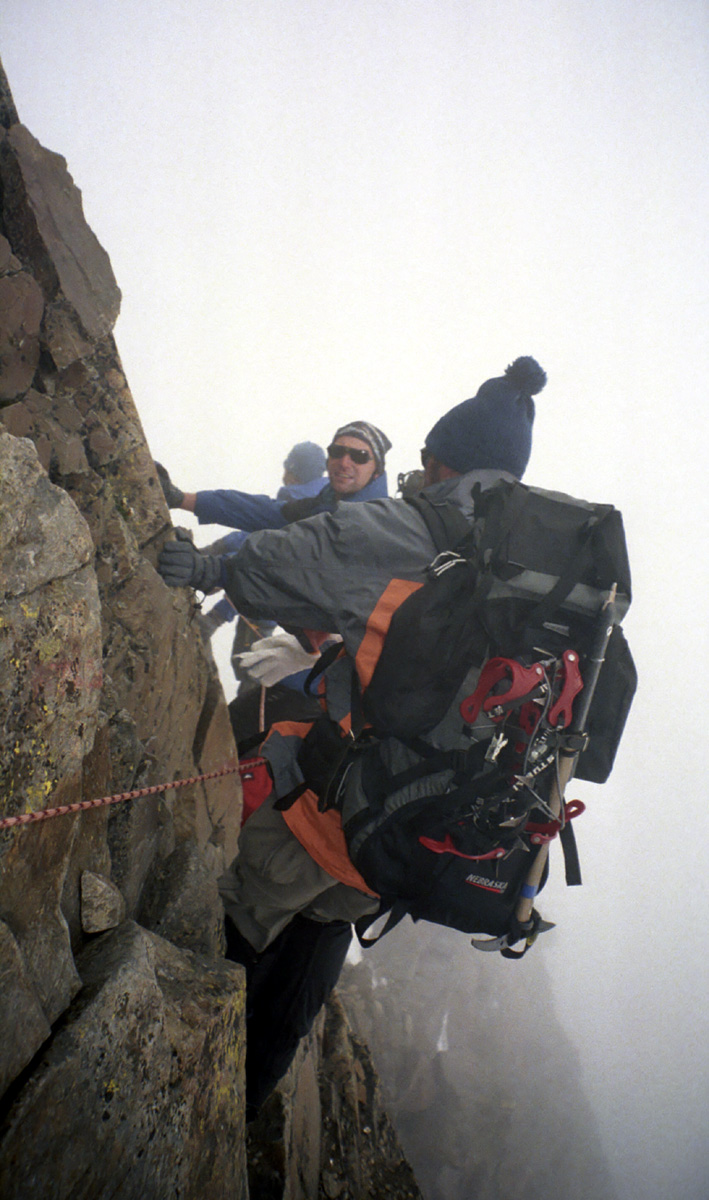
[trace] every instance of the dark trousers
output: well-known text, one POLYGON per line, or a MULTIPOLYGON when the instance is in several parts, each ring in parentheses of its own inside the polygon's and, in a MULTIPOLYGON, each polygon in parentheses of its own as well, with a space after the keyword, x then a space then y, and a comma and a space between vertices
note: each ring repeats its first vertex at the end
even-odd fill
POLYGON ((352 938, 352 926, 344 921, 321 923, 298 914, 261 955, 257 955, 226 916, 227 958, 243 963, 247 974, 247 1003, 246 1102, 252 1116, 265 1100, 288 1069, 295 1055, 300 1040, 309 1032, 320 1009, 336 984, 352 938))

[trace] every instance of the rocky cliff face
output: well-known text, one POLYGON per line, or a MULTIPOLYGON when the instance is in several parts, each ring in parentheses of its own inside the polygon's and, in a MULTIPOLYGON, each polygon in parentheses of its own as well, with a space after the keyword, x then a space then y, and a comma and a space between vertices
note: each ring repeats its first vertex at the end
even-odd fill
MULTIPOLYGON (((0 737, 0 816, 7 817, 204 773, 236 759, 230 724, 213 663, 195 627, 193 600, 167 591, 154 569, 155 553, 171 523, 111 332, 121 301, 108 258, 84 221, 80 194, 60 156, 44 149, 18 121, 8 87, 4 87, 0 141, 0 690, 4 720, 0 737)), ((241 970, 220 958, 221 921, 214 877, 235 848, 241 810, 237 775, 112 807, 101 808, 0 832, 0 1091, 3 1095, 0 1192, 5 1197, 204 1195, 211 1179, 217 1195, 245 1194, 241 1093, 243 1006, 241 970)))
MULTIPOLYGON (((108 258, 84 220, 81 198, 62 157, 43 148, 21 123, 0 69, 0 819, 207 774, 237 760, 230 723, 214 662, 199 633, 195 601, 187 589, 167 590, 154 567, 171 522, 112 334, 121 299, 108 258)), ((168 1197, 240 1200, 248 1194, 243 1102, 243 969, 222 959, 222 917, 215 879, 235 852, 242 809, 237 773, 154 795, 0 830, 0 1195, 6 1200, 161 1200, 168 1197)), ((309 1200, 323 1196, 419 1195, 380 1103, 365 1052, 353 1039, 336 1005, 312 1037, 251 1139, 253 1195, 309 1200)))

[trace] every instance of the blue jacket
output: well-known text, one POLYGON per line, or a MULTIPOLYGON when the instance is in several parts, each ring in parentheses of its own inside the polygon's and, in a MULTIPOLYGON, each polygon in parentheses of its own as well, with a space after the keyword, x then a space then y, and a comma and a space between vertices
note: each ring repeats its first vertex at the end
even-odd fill
POLYGON ((387 497, 388 493, 386 474, 382 474, 356 493, 338 498, 326 476, 307 484, 281 488, 276 499, 267 496, 231 490, 199 491, 196 496, 195 513, 200 524, 220 524, 249 533, 267 529, 281 529, 291 522, 283 511, 284 505, 294 500, 311 496, 319 501, 307 515, 314 515, 321 512, 333 512, 339 502, 365 501, 387 497), (307 493, 302 490, 307 488, 315 489, 307 493))

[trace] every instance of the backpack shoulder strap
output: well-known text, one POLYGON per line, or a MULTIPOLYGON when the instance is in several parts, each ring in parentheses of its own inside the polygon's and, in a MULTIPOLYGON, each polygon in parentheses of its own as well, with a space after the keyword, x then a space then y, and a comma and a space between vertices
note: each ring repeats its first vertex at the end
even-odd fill
POLYGON ((458 506, 449 500, 435 502, 421 493, 403 499, 421 514, 439 553, 456 548, 469 537, 477 519, 482 518, 482 534, 476 538, 476 556, 482 566, 504 541, 511 527, 521 514, 527 501, 527 489, 517 481, 502 480, 483 493, 479 483, 472 489, 475 517, 471 519, 466 518, 458 506))
POLYGON ((423 518, 438 553, 453 549, 470 533, 471 524, 456 505, 447 500, 436 502, 421 494, 403 498, 405 502, 417 510, 423 518))

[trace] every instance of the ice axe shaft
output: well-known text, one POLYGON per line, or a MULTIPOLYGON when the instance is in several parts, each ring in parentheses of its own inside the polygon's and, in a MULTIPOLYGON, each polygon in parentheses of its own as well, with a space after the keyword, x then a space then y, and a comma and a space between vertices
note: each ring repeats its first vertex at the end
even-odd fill
MULTIPOLYGON (((573 735, 580 735, 584 733, 591 705, 613 627, 616 622, 615 600, 617 587, 614 583, 602 607, 592 648, 588 657, 583 689, 580 695, 575 721, 569 733, 573 735)), ((530 921, 535 899, 544 871, 549 851, 549 842, 540 847, 536 854, 521 893, 516 910, 516 917, 520 925, 530 921)), ((561 756, 557 777, 553 783, 549 800, 549 808, 554 818, 558 818, 562 812, 565 789, 575 770, 579 756, 578 752, 561 756)))

